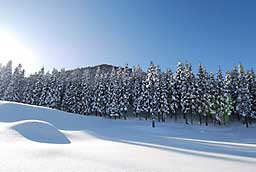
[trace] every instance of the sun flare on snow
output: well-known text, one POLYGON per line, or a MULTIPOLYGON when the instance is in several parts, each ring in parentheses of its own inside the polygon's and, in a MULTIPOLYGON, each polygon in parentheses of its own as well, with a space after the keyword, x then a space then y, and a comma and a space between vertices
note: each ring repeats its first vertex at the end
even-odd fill
POLYGON ((22 65, 24 69, 25 67, 27 73, 33 72, 38 69, 37 60, 35 55, 33 51, 30 49, 12 33, 7 30, 0 27, 0 63, 4 64, 8 62, 6 61, 12 60, 13 64, 13 67, 16 67, 20 62, 22 65))

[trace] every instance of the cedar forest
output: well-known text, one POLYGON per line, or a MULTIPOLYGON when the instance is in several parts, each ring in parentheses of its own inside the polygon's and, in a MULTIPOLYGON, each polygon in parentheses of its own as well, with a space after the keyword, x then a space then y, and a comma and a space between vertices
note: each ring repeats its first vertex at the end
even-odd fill
POLYGON ((255 121, 256 111, 256 83, 255 74, 252 68, 246 71, 241 64, 235 67, 230 71, 226 71, 224 75, 219 67, 216 74, 207 71, 202 64, 199 65, 197 74, 193 73, 191 64, 187 63, 178 63, 176 71, 174 73, 170 70, 162 71, 159 66, 155 66, 152 61, 146 72, 138 65, 131 69, 126 65, 123 67, 112 67, 112 71, 106 73, 99 65, 93 74, 87 71, 81 70, 61 70, 53 69, 52 72, 45 72, 44 68, 26 78, 24 69, 19 64, 12 72, 12 62, 10 61, 5 65, 0 65, 0 99, 53 108, 73 113, 85 115, 93 115, 116 119, 138 118, 152 121, 152 127, 155 127, 155 121, 164 122, 169 120, 182 121, 187 124, 191 124, 196 123, 208 125, 226 125, 231 122, 240 121, 247 127, 255 121))

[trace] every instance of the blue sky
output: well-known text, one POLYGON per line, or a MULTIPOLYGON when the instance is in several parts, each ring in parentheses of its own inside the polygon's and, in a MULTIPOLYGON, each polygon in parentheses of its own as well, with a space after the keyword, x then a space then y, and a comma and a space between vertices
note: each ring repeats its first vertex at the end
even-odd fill
MULTIPOLYGON (((118 66, 127 63, 131 66, 137 64, 141 64, 145 69, 152 60, 155 64, 159 64, 164 69, 169 68, 174 69, 178 61, 187 61, 192 63, 194 69, 197 69, 198 63, 203 63, 210 71, 216 71, 219 65, 224 69, 230 69, 235 64, 242 62, 247 68, 256 67, 256 9, 256 3, 252 0, 242 1, 230 0, 136 0, 43 0, 0 0, 0 27, 6 27, 8 32, 12 33, 28 48, 36 53, 34 66, 44 66, 48 69, 55 67, 60 68, 64 67, 69 68, 88 66, 104 63, 112 64, 118 66)), ((25 67, 29 68, 29 64, 25 67)))

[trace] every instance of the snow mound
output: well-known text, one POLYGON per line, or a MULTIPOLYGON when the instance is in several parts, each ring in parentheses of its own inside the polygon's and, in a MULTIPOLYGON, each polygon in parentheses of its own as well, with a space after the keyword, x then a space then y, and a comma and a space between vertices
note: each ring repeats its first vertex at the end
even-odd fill
POLYGON ((25 121, 20 121, 14 124, 11 128, 11 129, 15 130, 20 134, 26 138, 32 141, 44 143, 61 144, 69 144, 70 142, 66 136, 64 134, 51 124, 47 122, 38 120, 23 120, 25 121))

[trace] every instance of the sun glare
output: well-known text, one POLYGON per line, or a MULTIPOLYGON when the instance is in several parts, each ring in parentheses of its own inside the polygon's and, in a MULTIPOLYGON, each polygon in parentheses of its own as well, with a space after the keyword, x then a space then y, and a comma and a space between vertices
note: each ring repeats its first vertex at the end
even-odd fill
POLYGON ((20 62, 26 71, 26 74, 33 72, 36 72, 34 71, 38 70, 38 65, 36 57, 34 53, 21 41, 17 39, 13 33, 6 31, 8 30, 2 29, 0 26, 0 63, 5 64, 7 61, 12 60, 13 62, 13 68, 15 68, 20 62))

